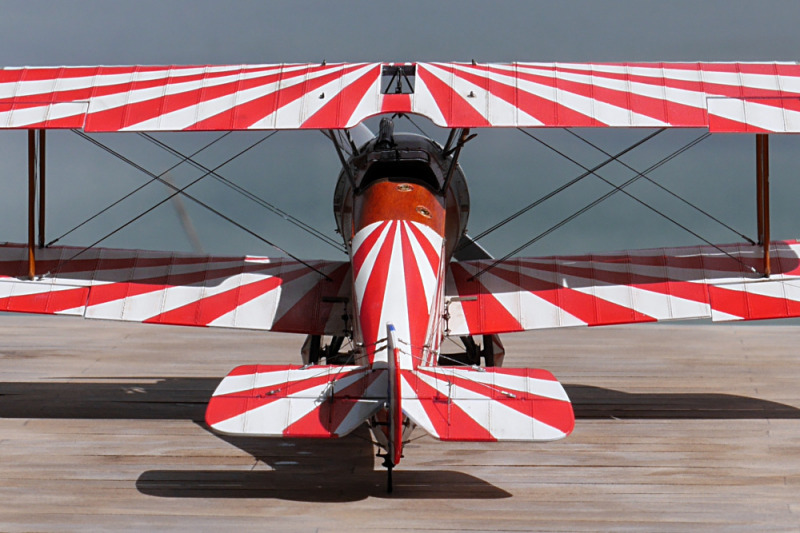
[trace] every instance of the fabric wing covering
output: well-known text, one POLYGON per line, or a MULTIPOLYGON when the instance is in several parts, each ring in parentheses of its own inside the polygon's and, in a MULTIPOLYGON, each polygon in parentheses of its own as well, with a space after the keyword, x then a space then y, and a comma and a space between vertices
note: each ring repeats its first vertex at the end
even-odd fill
POLYGON ((342 335, 345 329, 343 317, 350 288, 349 262, 309 261, 318 272, 295 260, 260 257, 210 257, 175 253, 93 248, 79 254, 80 248, 54 247, 37 250, 36 269, 47 274, 34 280, 27 280, 27 247, 20 245, 0 246, 0 311, 74 315, 90 318, 176 325, 230 327, 298 333, 342 335))
POLYGON ((665 127, 704 128, 714 132, 800 132, 800 65, 794 62, 746 63, 415 63, 368 63, 165 66, 32 67, 0 69, 0 128, 77 128, 89 132, 146 131, 213 131, 289 129, 336 129, 353 127, 367 118, 383 113, 412 113, 426 117, 441 127, 665 127), (407 68, 404 91, 397 93, 387 86, 397 68, 407 68))
POLYGON ((710 318, 716 321, 787 318, 800 316, 800 244, 796 241, 779 241, 771 243, 772 275, 767 279, 757 272, 762 268, 762 246, 734 245, 655 249, 568 257, 518 258, 507 260, 473 278, 477 274, 492 264, 491 260, 468 261, 452 263, 446 289, 450 317, 446 326, 449 335, 488 334, 547 328, 586 325, 593 326, 669 320, 710 318))
MULTIPOLYGON (((451 336, 493 334, 554 327, 587 326, 708 318, 718 321, 800 317, 800 242, 776 241, 771 244, 772 273, 769 279, 759 274, 763 253, 760 246, 734 245, 655 249, 579 256, 509 259, 482 273, 492 260, 451 262, 445 288, 447 307, 446 333, 451 336)), ((79 248, 55 247, 37 250, 37 269, 48 274, 34 280, 27 280, 27 248, 23 245, 0 245, 0 311, 76 315, 91 318, 180 325, 244 328, 308 334, 344 335, 352 282, 348 262, 314 261, 308 263, 331 279, 294 260, 259 257, 213 257, 182 254, 94 248, 73 259, 79 248)))

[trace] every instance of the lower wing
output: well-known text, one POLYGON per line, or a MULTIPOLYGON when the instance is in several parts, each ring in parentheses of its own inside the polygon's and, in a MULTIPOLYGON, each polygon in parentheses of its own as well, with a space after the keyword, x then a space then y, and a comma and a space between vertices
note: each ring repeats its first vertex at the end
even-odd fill
POLYGON ((586 325, 590 326, 702 318, 710 318, 717 321, 800 317, 800 244, 796 241, 777 241, 770 244, 772 273, 769 279, 760 274, 763 252, 760 246, 734 245, 654 249, 567 257, 517 258, 503 261, 483 272, 493 260, 475 260, 452 263, 447 281, 446 294, 448 320, 446 326, 449 335, 470 335, 502 333, 544 328, 586 325))
POLYGON ((211 257, 172 253, 94 248, 81 252, 80 248, 58 247, 36 250, 36 268, 45 274, 32 280, 27 279, 27 246, 7 244, 0 247, 0 311, 74 315, 90 318, 192 326, 210 326, 255 329, 297 333, 342 335, 345 330, 349 291, 349 262, 314 261, 304 264, 293 260, 262 257, 211 257))

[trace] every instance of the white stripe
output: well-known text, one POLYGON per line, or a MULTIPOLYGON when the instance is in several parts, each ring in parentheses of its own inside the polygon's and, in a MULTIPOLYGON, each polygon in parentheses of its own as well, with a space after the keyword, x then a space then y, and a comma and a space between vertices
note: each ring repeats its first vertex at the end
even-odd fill
MULTIPOLYGON (((333 72, 337 69, 333 67, 302 76, 293 76, 288 80, 280 76, 278 81, 238 91, 232 89, 230 93, 216 98, 198 102, 168 113, 162 113, 155 117, 128 126, 120 131, 149 131, 161 129, 183 129, 241 105, 281 90, 333 72)), ((258 72, 241 74, 219 79, 204 79, 197 81, 172 84, 161 87, 143 89, 91 99, 90 113, 159 98, 163 96, 183 93, 207 87, 212 87, 239 80, 255 79, 265 77, 273 77, 275 72, 262 73, 258 72)), ((292 72, 303 69, 293 68, 292 72)))
POLYGON ((419 378, 436 389, 451 400, 479 425, 485 429, 495 438, 499 440, 554 440, 566 437, 565 433, 534 418, 529 417, 524 414, 497 401, 491 399, 455 384, 452 385, 420 373, 419 378))
MULTIPOLYGON (((606 125, 627 127, 632 126, 646 126, 652 127, 668 125, 663 122, 639 113, 633 112, 629 109, 602 102, 596 99, 583 96, 555 87, 510 76, 490 72, 486 75, 491 79, 508 85, 515 86, 520 90, 573 110, 588 117, 593 118, 606 125)), ((549 77, 554 77, 552 72, 549 77)))
POLYGON ((502 370, 494 371, 488 369, 484 372, 478 372, 473 370, 453 368, 436 367, 438 368, 420 368, 418 372, 428 371, 433 373, 454 376, 467 381, 484 384, 496 389, 509 389, 514 392, 522 392, 539 396, 568 402, 570 401, 563 387, 558 381, 535 378, 524 376, 505 374, 502 370))
MULTIPOLYGON (((392 323, 395 327, 397 334, 397 338, 410 344, 412 340, 410 333, 410 319, 408 315, 408 300, 405 279, 405 273, 401 237, 402 228, 399 221, 394 221, 391 223, 395 228, 394 240, 388 257, 389 263, 385 291, 383 298, 380 321, 377 326, 378 330, 375 334, 375 338, 380 338, 381 329, 388 323, 392 323)), ((400 369, 413 369, 413 361, 409 347, 401 347, 400 358, 400 369)), ((382 354, 388 354, 385 350, 382 354)))
MULTIPOLYGON (((491 123, 492 126, 514 126, 521 123, 532 125, 542 125, 542 122, 523 111, 518 107, 493 94, 489 91, 457 75, 450 74, 433 64, 425 64, 430 72, 450 87, 454 93, 453 98, 460 97, 491 123)), ((465 72, 481 76, 485 75, 485 72, 468 70, 458 65, 453 65, 457 72, 465 72)))
MULTIPOLYGON (((427 256, 421 246, 413 232, 409 230, 407 222, 403 222, 403 229, 409 241, 422 282, 428 308, 430 309, 434 295, 435 295, 438 270, 434 271, 427 256)), ((441 248, 437 249, 437 258, 441 262, 438 252, 441 248)))
POLYGON ((411 97, 411 106, 412 112, 419 114, 428 118, 436 125, 442 127, 448 127, 448 124, 439 106, 438 102, 434 99, 430 90, 426 85, 420 76, 416 76, 415 83, 415 92, 411 97))
POLYGON ((354 75, 362 74, 370 68, 372 64, 367 64, 348 74, 341 74, 345 67, 324 70, 320 72, 310 73, 303 77, 299 77, 288 83, 281 82, 277 88, 276 92, 298 84, 334 73, 341 73, 335 79, 316 89, 312 93, 306 92, 300 97, 279 107, 273 112, 265 116, 251 125, 250 129, 296 128, 310 115, 303 112, 309 100, 317 99, 315 103, 309 109, 316 110, 315 106, 329 102, 328 93, 335 95, 342 89, 342 78, 352 79, 354 75), (319 100, 318 96, 325 92, 326 98, 319 100))
POLYGON ((402 399, 401 404, 403 412, 416 424, 432 436, 436 438, 440 437, 434 425, 431 421, 421 402, 418 398, 416 392, 407 381, 406 376, 401 374, 401 395, 402 399))
MULTIPOLYGON (((381 232, 378 238, 364 260, 360 269, 356 277, 354 285, 356 294, 355 295, 357 305, 360 315, 361 306, 365 290, 371 276, 378 255, 386 238, 388 232, 392 226, 392 222, 387 222, 381 232)), ((380 222, 371 225, 359 232, 354 239, 353 256, 357 253, 364 239, 375 230, 380 222), (357 249, 356 244, 357 238, 359 240, 357 249)))
POLYGON ((373 83, 365 92, 351 115, 346 122, 346 127, 349 128, 355 127, 367 118, 375 114, 380 109, 381 99, 382 97, 380 92, 381 82, 381 77, 379 74, 373 83))
MULTIPOLYGON (((287 384, 301 382, 308 379, 347 373, 360 368, 362 372, 357 373, 347 382, 350 384, 366 374, 367 370, 357 366, 321 366, 319 367, 278 370, 269 370, 265 372, 258 372, 247 374, 229 376, 225 377, 214 392, 212 396, 219 396, 248 391, 260 388, 271 387, 282 384, 287 384)), ((293 394, 297 396, 301 395, 303 391, 293 394)))

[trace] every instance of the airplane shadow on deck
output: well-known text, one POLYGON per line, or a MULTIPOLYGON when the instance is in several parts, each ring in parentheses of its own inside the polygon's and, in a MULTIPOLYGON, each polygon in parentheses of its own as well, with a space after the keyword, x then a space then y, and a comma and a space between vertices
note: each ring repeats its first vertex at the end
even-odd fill
MULTIPOLYGON (((273 470, 153 470, 142 473, 136 483, 137 489, 145 494, 163 497, 273 498, 302 501, 331 502, 355 501, 370 497, 385 497, 385 470, 375 467, 374 449, 366 426, 345 438, 326 440, 245 438, 214 435, 269 466, 273 470)), ((204 415, 207 402, 220 380, 215 378, 86 378, 64 382, 0 382, 0 417, 11 418, 192 420, 205 430, 204 415)), ((635 419, 800 419, 800 408, 756 398, 716 393, 631 393, 591 386, 565 385, 578 419, 628 418, 635 419)), ((441 470, 407 470, 401 467, 394 471, 395 498, 428 499, 446 498, 469 499, 492 499, 511 497, 509 493, 483 480, 461 472, 441 470)))

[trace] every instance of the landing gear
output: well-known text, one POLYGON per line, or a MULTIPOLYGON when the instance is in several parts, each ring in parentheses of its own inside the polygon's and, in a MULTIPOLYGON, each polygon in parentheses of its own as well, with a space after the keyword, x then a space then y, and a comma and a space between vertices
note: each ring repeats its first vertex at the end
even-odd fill
POLYGON ((504 355, 504 349, 497 335, 482 335, 482 345, 477 344, 472 336, 461 336, 460 339, 464 346, 464 351, 459 353, 450 353, 440 354, 438 361, 438 366, 483 366, 488 367, 501 366, 504 355))
POLYGON ((319 335, 308 335, 301 349, 301 354, 304 365, 316 365, 320 364, 335 365, 344 365, 353 364, 354 360, 354 355, 352 351, 339 352, 346 338, 343 336, 332 336, 328 345, 323 346, 323 336, 319 335))
POLYGON ((394 465, 391 462, 387 454, 384 461, 383 466, 387 468, 387 479, 386 492, 390 494, 393 492, 393 486, 392 473, 394 465))

